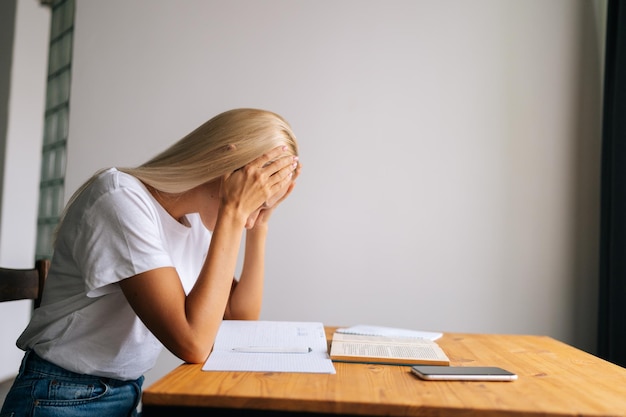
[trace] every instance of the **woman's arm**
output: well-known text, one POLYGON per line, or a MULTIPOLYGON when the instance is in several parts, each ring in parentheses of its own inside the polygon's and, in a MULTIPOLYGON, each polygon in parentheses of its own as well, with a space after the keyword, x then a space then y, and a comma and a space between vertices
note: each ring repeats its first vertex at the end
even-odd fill
POLYGON ((235 282, 233 290, 228 301, 224 317, 226 319, 249 320, 256 320, 260 317, 263 295, 265 246, 267 231, 267 226, 248 230, 246 237, 244 261, 239 281, 235 282))
POLYGON ((242 228, 245 221, 232 213, 227 212, 220 216, 213 234, 207 257, 196 283, 186 296, 176 269, 172 267, 154 269, 123 280, 120 285, 128 301, 139 317, 150 330, 168 349, 182 360, 193 363, 203 362, 209 353, 223 315, 229 294, 236 263, 242 228))
POLYGON ((174 354, 186 362, 201 363, 208 357, 221 321, 224 316, 234 276, 242 233, 248 217, 270 197, 291 182, 293 168, 293 158, 279 156, 285 151, 277 148, 240 170, 225 177, 222 184, 222 199, 206 260, 194 287, 186 296, 176 270, 170 267, 151 270, 123 280, 120 285, 130 305, 152 333, 174 354), (277 160, 269 165, 265 164, 271 160, 277 160))
POLYGON ((230 296, 227 303, 224 318, 234 320, 258 320, 261 310, 263 298, 265 254, 266 242, 269 220, 275 208, 290 195, 295 186, 295 181, 301 171, 301 166, 298 162, 298 158, 294 156, 292 165, 294 169, 291 175, 291 181, 283 188, 278 190, 254 213, 247 219, 246 226, 247 230, 244 254, 243 266, 239 280, 233 279, 230 296))
POLYGON ((246 235, 245 252, 243 265, 239 281, 234 281, 232 291, 226 308, 225 319, 257 320, 261 312, 264 282, 264 267, 266 239, 268 231, 268 223, 273 210, 290 195, 295 186, 295 181, 301 171, 301 164, 298 163, 297 167, 292 176, 292 180, 285 190, 279 190, 258 213, 246 235))

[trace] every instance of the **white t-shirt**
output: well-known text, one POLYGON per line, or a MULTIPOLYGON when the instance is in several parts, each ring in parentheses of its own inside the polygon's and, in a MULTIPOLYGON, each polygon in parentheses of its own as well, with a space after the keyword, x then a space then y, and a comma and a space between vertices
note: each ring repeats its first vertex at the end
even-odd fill
POLYGON ((113 168, 101 174, 76 201, 68 212, 60 229, 40 308, 36 309, 30 323, 16 343, 22 350, 32 349, 41 357, 57 365, 74 372, 126 380, 136 379, 152 368, 162 348, 161 344, 144 325, 132 310, 119 286, 121 280, 155 268, 172 266, 176 268, 186 293, 191 290, 200 271, 208 250, 211 234, 204 226, 198 214, 186 215, 189 226, 183 225, 169 215, 138 179, 113 168))

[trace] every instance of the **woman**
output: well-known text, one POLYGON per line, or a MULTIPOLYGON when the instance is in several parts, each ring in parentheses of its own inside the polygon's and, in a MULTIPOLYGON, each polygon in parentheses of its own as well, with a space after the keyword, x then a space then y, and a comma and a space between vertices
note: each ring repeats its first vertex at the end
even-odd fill
POLYGON ((275 207, 289 195, 300 172, 296 140, 288 124, 277 114, 255 109, 236 109, 218 115, 148 162, 134 169, 109 169, 98 173, 77 191, 66 208, 57 233, 54 253, 42 303, 16 344, 26 352, 17 378, 8 394, 0 416, 123 416, 133 416, 140 397, 143 374, 152 367, 163 345, 182 360, 199 364, 208 357, 222 319, 259 319, 263 285, 264 253, 269 219, 275 207), (239 280, 233 280, 244 227, 246 231, 244 262, 239 280))

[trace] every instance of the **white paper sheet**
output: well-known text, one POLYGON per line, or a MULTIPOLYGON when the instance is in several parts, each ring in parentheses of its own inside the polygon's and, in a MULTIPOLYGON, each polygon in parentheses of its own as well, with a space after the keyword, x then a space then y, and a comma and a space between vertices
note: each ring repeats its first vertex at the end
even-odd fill
POLYGON ((366 325, 357 325, 346 328, 337 329, 337 333, 371 336, 401 337, 418 338, 422 338, 432 340, 437 340, 442 336, 442 332, 436 332, 413 330, 390 327, 366 325))
POLYGON ((222 322, 216 338, 213 350, 202 369, 206 371, 239 371, 320 373, 335 374, 335 369, 328 355, 326 338, 323 324, 314 322, 251 321, 226 320, 222 322), (249 348, 258 352, 241 352, 249 348), (301 352, 303 348, 308 353, 289 353, 292 352, 301 352), (283 352, 273 353, 268 352, 283 350, 283 352), (257 351, 264 350, 263 354, 257 351))

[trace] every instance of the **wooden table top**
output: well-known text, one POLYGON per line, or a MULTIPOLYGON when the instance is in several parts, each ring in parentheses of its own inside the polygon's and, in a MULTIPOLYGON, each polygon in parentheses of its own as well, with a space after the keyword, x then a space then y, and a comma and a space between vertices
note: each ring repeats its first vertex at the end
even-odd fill
MULTIPOLYGON (((199 409, 205 407, 252 410, 271 410, 356 415, 429 416, 515 416, 530 415, 553 416, 626 416, 626 369, 613 364, 546 336, 445 333, 437 342, 451 359, 451 365, 472 366, 499 366, 518 374, 518 380, 510 382, 422 381, 410 373, 410 367, 383 365, 335 363, 336 375, 320 374, 241 372, 203 372, 200 365, 182 365, 145 390, 143 396, 144 417, 156 416, 166 409, 170 412, 178 407, 191 407, 184 410, 199 409)), ((335 328, 327 327, 327 337, 329 341, 335 328)))

